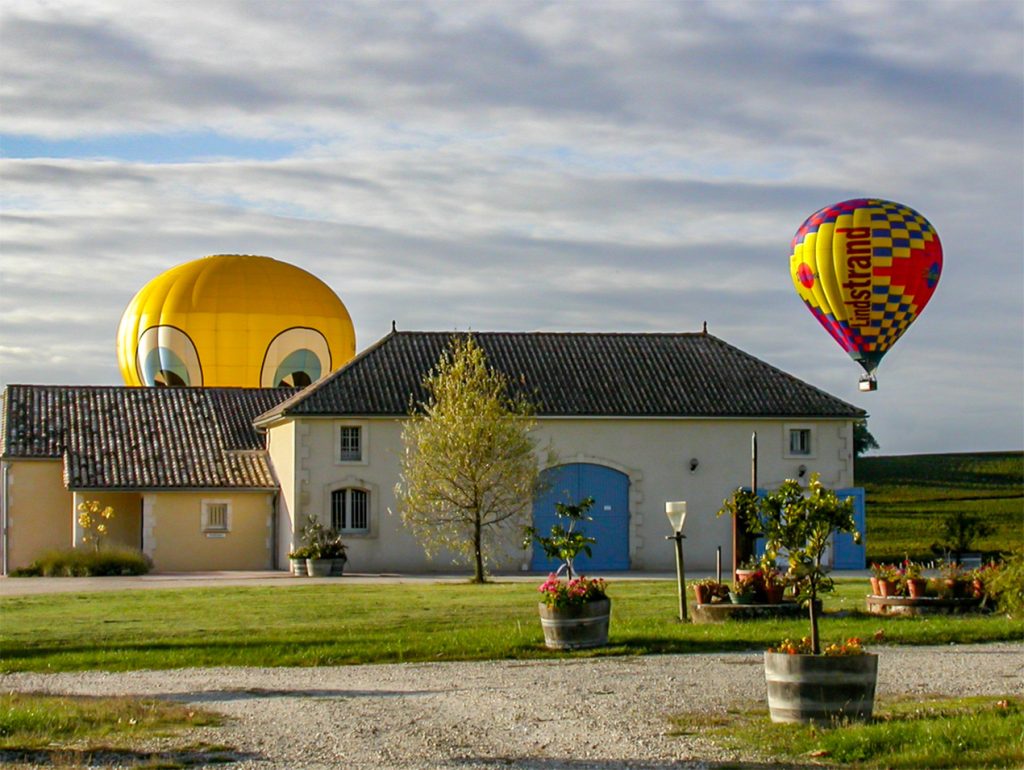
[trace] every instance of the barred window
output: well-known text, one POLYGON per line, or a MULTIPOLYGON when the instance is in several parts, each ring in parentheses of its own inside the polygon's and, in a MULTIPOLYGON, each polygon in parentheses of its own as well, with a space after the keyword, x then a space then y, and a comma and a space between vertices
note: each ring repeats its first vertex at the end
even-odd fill
POLYGON ((342 426, 339 430, 339 460, 344 461, 362 461, 362 443, 361 428, 358 426, 342 426))
POLYGON ((204 532, 227 532, 230 528, 230 506, 228 502, 220 501, 203 501, 201 513, 201 527, 204 532))
POLYGON ((331 494, 331 527, 341 533, 364 533, 369 531, 368 494, 366 490, 355 488, 333 490, 331 494))

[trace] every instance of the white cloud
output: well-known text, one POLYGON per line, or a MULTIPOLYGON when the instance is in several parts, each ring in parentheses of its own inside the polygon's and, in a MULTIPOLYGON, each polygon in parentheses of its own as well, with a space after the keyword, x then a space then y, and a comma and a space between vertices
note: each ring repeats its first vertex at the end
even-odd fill
POLYGON ((888 3, 552 3, 524 0, 512 3, 318 3, 8 2, 0 11, 0 125, 6 150, 27 136, 41 146, 60 139, 63 158, 1 161, 0 379, 11 381, 117 382, 113 337, 122 308, 148 279, 177 263, 212 253, 263 253, 311 269, 338 292, 354 317, 361 347, 384 335, 394 318, 401 328, 696 330, 705 319, 718 336, 872 411, 872 430, 887 450, 1021 447, 1022 332, 1022 12, 1018 3, 913 3, 892 14, 888 3), (882 390, 867 397, 855 391, 858 368, 832 342, 795 299, 787 272, 789 240, 803 218, 824 204, 861 195, 879 195, 912 204, 935 223, 946 247, 946 272, 932 305, 881 366, 882 390), (209 162, 204 137, 291 143, 296 152, 278 160, 230 158, 209 162), (152 162, 115 150, 141 134, 198 162, 152 162), (74 148, 104 135, 114 157, 97 161, 74 148), (971 405, 966 381, 989 395, 971 405))

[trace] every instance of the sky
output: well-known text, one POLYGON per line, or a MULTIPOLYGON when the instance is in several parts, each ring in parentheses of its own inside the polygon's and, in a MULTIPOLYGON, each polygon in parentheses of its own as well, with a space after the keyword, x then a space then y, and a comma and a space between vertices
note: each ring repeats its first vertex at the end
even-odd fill
POLYGON ((0 383, 121 384, 114 343, 119 317, 139 287, 174 265, 215 253, 258 253, 296 264, 322 278, 347 304, 361 350, 396 327, 408 330, 699 331, 705 321, 710 333, 865 410, 882 454, 1024 449, 1024 5, 1014 0, 863 2, 568 2, 358 2, 6 0, 0 10, 0 383), (860 371, 802 305, 789 278, 790 239, 806 217, 825 205, 856 197, 881 197, 910 205, 929 219, 940 235, 945 253, 944 275, 930 304, 882 362, 876 393, 858 392, 860 371))

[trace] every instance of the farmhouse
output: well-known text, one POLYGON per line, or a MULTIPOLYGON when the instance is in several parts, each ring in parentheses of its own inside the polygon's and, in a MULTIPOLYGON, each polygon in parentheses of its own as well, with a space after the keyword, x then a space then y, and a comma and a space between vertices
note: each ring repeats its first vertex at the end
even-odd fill
MULTIPOLYGON (((421 385, 454 333, 393 331, 342 368, 303 389, 147 388, 11 385, 4 393, 1 461, 4 572, 31 562, 41 551, 82 543, 75 507, 84 500, 98 500, 117 509, 111 539, 142 547, 160 571, 280 568, 298 543, 301 524, 309 514, 341 531, 349 548, 349 568, 359 572, 448 571, 451 558, 428 559, 394 510, 402 425, 412 403, 426 398, 421 385)), ((590 531, 598 540, 588 570, 661 570, 674 565, 663 504, 669 500, 688 500, 687 559, 696 568, 712 568, 718 545, 730 559, 730 522, 714 514, 735 486, 749 482, 751 435, 758 433, 759 482, 765 486, 817 471, 826 485, 843 489, 853 485, 853 425, 865 412, 763 362, 707 333, 595 334, 539 333, 473 333, 491 364, 536 405, 538 443, 556 458, 545 470, 547 489, 534 503, 535 525, 547 527, 555 500, 596 498, 590 531)), ((510 542, 495 564, 498 570, 547 570, 543 556, 510 542)))

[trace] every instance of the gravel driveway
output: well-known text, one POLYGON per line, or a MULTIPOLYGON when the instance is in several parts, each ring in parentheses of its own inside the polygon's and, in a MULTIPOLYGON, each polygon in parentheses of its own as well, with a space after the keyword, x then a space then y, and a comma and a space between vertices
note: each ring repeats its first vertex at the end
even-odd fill
MULTIPOLYGON (((763 670, 759 653, 719 653, 715 654, 520 661, 386 665, 319 668, 223 668, 119 673, 11 674, 0 677, 3 690, 160 696, 197 704, 230 716, 223 728, 203 728, 190 739, 235 746, 242 758, 233 768, 442 768, 449 770, 520 767, 524 770, 717 767, 722 762, 758 762, 767 759, 727 752, 696 736, 668 736, 670 714, 688 711, 713 712, 764 698, 763 670)), ((881 649, 878 695, 1024 695, 1024 643, 881 649)))

